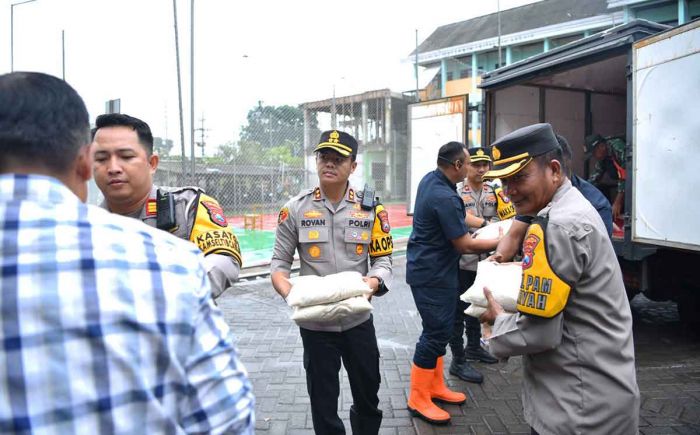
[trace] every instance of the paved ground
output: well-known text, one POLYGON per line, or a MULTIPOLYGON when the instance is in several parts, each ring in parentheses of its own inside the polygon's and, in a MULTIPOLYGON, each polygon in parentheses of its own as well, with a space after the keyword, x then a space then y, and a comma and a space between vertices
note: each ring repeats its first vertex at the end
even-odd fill
MULTIPOLYGON (((468 393, 466 405, 446 407, 452 416, 452 425, 444 427, 433 427, 410 417, 406 407, 412 353, 420 328, 420 320, 404 278, 405 258, 395 258, 395 281, 387 296, 373 300, 376 327, 381 355, 382 384, 380 391, 380 406, 384 412, 381 434, 489 434, 530 433, 523 419, 520 398, 521 366, 519 358, 511 358, 509 362, 492 365, 478 365, 485 375, 485 383, 478 385, 465 383, 448 375, 448 382, 454 388, 468 393)), ((218 301, 236 337, 240 353, 253 381, 256 398, 257 434, 313 434, 302 360, 302 347, 298 329, 289 318, 290 310, 272 288, 267 278, 237 284, 218 301)), ((635 324, 634 329, 639 383, 642 399, 640 430, 641 434, 700 434, 700 338, 690 336, 681 329, 673 303, 654 303, 638 295, 632 302, 635 324)), ((343 371, 343 388, 340 401, 340 413, 350 434, 348 415, 352 400, 346 378, 343 371)))

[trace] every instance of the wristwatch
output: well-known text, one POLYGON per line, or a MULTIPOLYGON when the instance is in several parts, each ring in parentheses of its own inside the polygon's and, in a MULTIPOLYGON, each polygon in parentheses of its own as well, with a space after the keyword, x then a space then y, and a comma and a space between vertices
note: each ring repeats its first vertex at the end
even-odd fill
POLYGON ((486 219, 482 218, 483 220, 482 224, 481 224, 480 228, 483 228, 487 226, 488 225, 488 221, 486 219))
POLYGON ((385 294, 388 290, 386 287, 382 278, 378 276, 372 276, 369 278, 374 278, 378 280, 378 286, 377 291, 373 294, 376 296, 381 296, 385 294))

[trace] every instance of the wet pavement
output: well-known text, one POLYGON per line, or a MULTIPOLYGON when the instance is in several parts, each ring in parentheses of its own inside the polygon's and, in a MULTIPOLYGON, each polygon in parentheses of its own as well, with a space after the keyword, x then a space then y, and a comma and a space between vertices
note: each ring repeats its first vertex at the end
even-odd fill
MULTIPOLYGON (((521 358, 493 365, 475 364, 485 377, 482 385, 466 383, 450 375, 445 378, 453 389, 465 392, 469 398, 465 405, 445 407, 452 416, 452 424, 444 427, 432 426, 410 416, 406 406, 410 377, 410 364, 416 340, 420 332, 420 320, 409 289, 405 282, 405 257, 396 257, 395 261, 395 276, 391 291, 383 297, 373 299, 375 325, 381 356, 380 408, 385 412, 380 434, 530 434, 530 429, 523 419, 520 399, 521 377, 521 358)), ((219 305, 235 335, 240 354, 252 380, 257 401, 256 412, 258 434, 313 434, 312 423, 302 360, 303 351, 298 328, 289 318, 291 311, 271 286, 268 277, 238 283, 219 299, 219 305)), ((632 301, 638 382, 642 395, 640 429, 641 434, 700 434, 700 338, 684 330, 679 321, 675 304, 670 302, 653 302, 639 295, 632 301)), ((352 400, 346 374, 341 370, 342 383, 339 413, 350 433, 348 416, 352 400)), ((448 350, 446 368, 451 360, 448 350)))

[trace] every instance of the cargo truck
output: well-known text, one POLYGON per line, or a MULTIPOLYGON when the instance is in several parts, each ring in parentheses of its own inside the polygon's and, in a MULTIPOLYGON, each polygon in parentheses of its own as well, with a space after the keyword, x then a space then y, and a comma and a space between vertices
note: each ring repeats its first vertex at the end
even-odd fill
POLYGON ((528 124, 547 122, 571 143, 574 153, 574 171, 580 176, 587 177, 592 167, 583 150, 584 138, 593 134, 624 136, 626 143, 626 173, 623 221, 613 237, 613 243, 623 274, 629 297, 641 291, 652 300, 672 300, 677 302, 681 320, 696 328, 700 323, 700 205, 698 193, 700 186, 700 20, 673 28, 644 20, 635 20, 485 74, 480 85, 483 92, 484 109, 481 118, 482 142, 485 147, 505 134, 528 124))

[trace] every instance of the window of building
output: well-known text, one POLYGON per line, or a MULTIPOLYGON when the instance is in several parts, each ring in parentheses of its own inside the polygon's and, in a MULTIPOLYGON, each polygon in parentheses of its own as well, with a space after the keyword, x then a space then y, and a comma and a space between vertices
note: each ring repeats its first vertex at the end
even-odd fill
POLYGON ((501 59, 501 65, 499 65, 499 59, 498 50, 483 53, 479 53, 477 59, 477 66, 479 74, 480 75, 486 72, 489 72, 496 69, 500 66, 505 65, 505 48, 502 48, 501 59))
POLYGON ((633 9, 635 18, 645 19, 647 20, 670 25, 677 25, 678 21, 678 1, 666 1, 633 9))
POLYGON ((463 57, 455 58, 455 62, 459 65, 457 65, 458 73, 457 77, 461 79, 464 78, 468 78, 472 77, 471 66, 472 59, 471 56, 465 56, 463 57))
POLYGON ((692 20, 700 17, 700 0, 691 0, 689 1, 688 2, 688 11, 689 19, 692 20))
POLYGON ((511 56, 512 62, 517 62, 543 52, 544 50, 544 45, 543 41, 538 41, 538 42, 516 46, 511 47, 512 52, 511 56))

